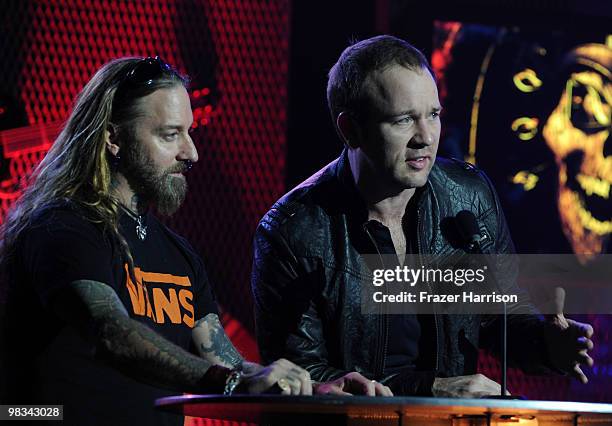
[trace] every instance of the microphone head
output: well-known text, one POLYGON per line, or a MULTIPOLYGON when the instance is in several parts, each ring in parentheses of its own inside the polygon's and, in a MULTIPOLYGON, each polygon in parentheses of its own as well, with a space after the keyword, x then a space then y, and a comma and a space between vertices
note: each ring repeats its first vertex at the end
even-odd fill
POLYGON ((471 211, 463 210, 458 213, 455 217, 458 231, 461 237, 468 247, 472 250, 474 244, 478 244, 480 240, 480 229, 477 220, 475 216, 471 211))

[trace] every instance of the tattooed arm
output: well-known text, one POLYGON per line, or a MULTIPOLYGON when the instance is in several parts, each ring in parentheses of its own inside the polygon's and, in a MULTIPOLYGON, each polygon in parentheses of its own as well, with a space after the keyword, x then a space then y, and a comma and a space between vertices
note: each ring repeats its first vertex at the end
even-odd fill
POLYGON ((67 322, 74 325, 88 338, 92 339, 100 355, 105 357, 117 368, 136 379, 179 391, 222 393, 230 371, 228 367, 234 367, 241 363, 244 373, 241 389, 249 393, 262 393, 284 378, 290 387, 282 392, 292 394, 312 394, 310 376, 306 371, 285 360, 279 360, 266 367, 244 361, 228 339, 215 314, 202 324, 197 333, 204 334, 203 345, 198 344, 199 350, 205 354, 201 358, 193 355, 164 338, 145 325, 130 318, 122 303, 113 289, 104 283, 88 280, 79 280, 71 283, 66 290, 55 298, 53 306, 57 314, 67 322))
POLYGON ((113 364, 125 372, 129 372, 134 378, 159 384, 167 388, 183 391, 198 392, 223 390, 224 378, 216 379, 222 383, 211 383, 212 377, 203 377, 214 362, 191 354, 161 336, 142 323, 130 318, 122 303, 113 289, 104 283, 87 280, 73 281, 66 291, 56 297, 54 307, 60 317, 79 328, 85 336, 93 339, 98 351, 113 364))
POLYGON ((211 363, 218 364, 231 368, 235 368, 245 361, 233 345, 224 330, 217 315, 211 313, 196 322, 192 332, 192 338, 201 357, 211 363))

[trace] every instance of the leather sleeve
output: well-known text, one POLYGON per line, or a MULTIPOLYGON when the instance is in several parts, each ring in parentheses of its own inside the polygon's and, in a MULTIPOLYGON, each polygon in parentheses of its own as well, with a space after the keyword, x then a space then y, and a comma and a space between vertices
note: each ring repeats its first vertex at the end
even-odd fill
POLYGON ((256 334, 262 361, 269 363, 279 358, 285 358, 307 369, 315 381, 326 381, 340 377, 349 372, 334 368, 329 366, 322 321, 319 314, 316 301, 324 281, 323 271, 316 259, 297 258, 288 243, 268 214, 258 226, 254 241, 254 261, 251 281, 255 307, 256 334))

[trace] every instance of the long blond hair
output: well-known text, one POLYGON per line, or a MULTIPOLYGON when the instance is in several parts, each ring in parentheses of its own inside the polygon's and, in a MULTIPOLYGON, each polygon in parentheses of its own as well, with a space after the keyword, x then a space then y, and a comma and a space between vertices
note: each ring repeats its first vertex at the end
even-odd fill
MULTIPOLYGON (((11 257, 16 243, 22 232, 30 225, 35 214, 46 207, 63 200, 74 202, 86 210, 88 220, 102 225, 104 232, 109 232, 111 237, 119 243, 132 273, 133 269, 132 256, 125 240, 118 230, 119 202, 113 192, 113 169, 109 152, 106 147, 106 133, 110 125, 117 126, 121 135, 130 135, 129 127, 138 114, 138 100, 162 88, 188 84, 186 79, 171 68, 160 71, 159 76, 143 85, 132 87, 127 90, 124 83, 128 73, 136 67, 142 58, 122 58, 111 61, 100 68, 79 94, 72 112, 65 126, 47 154, 34 171, 23 194, 10 211, 2 228, 2 239, 0 247, 0 258, 3 264, 11 257)), ((129 139, 123 142, 129 144, 129 139)))

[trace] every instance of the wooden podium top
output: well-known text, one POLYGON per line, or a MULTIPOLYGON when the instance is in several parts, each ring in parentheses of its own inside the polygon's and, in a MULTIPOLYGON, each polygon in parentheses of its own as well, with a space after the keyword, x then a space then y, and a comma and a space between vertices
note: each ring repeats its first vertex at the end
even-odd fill
POLYGON ((413 397, 317 396, 239 395, 228 397, 216 395, 185 395, 162 398, 156 401, 156 406, 161 409, 177 412, 189 416, 237 421, 260 422, 275 416, 295 416, 314 415, 347 416, 351 418, 397 418, 404 424, 413 424, 405 419, 434 419, 443 420, 467 418, 500 418, 512 423, 512 419, 537 419, 555 421, 557 425, 570 424, 574 425, 594 422, 598 425, 612 425, 612 404, 551 401, 501 400, 491 399, 468 399, 413 397))

